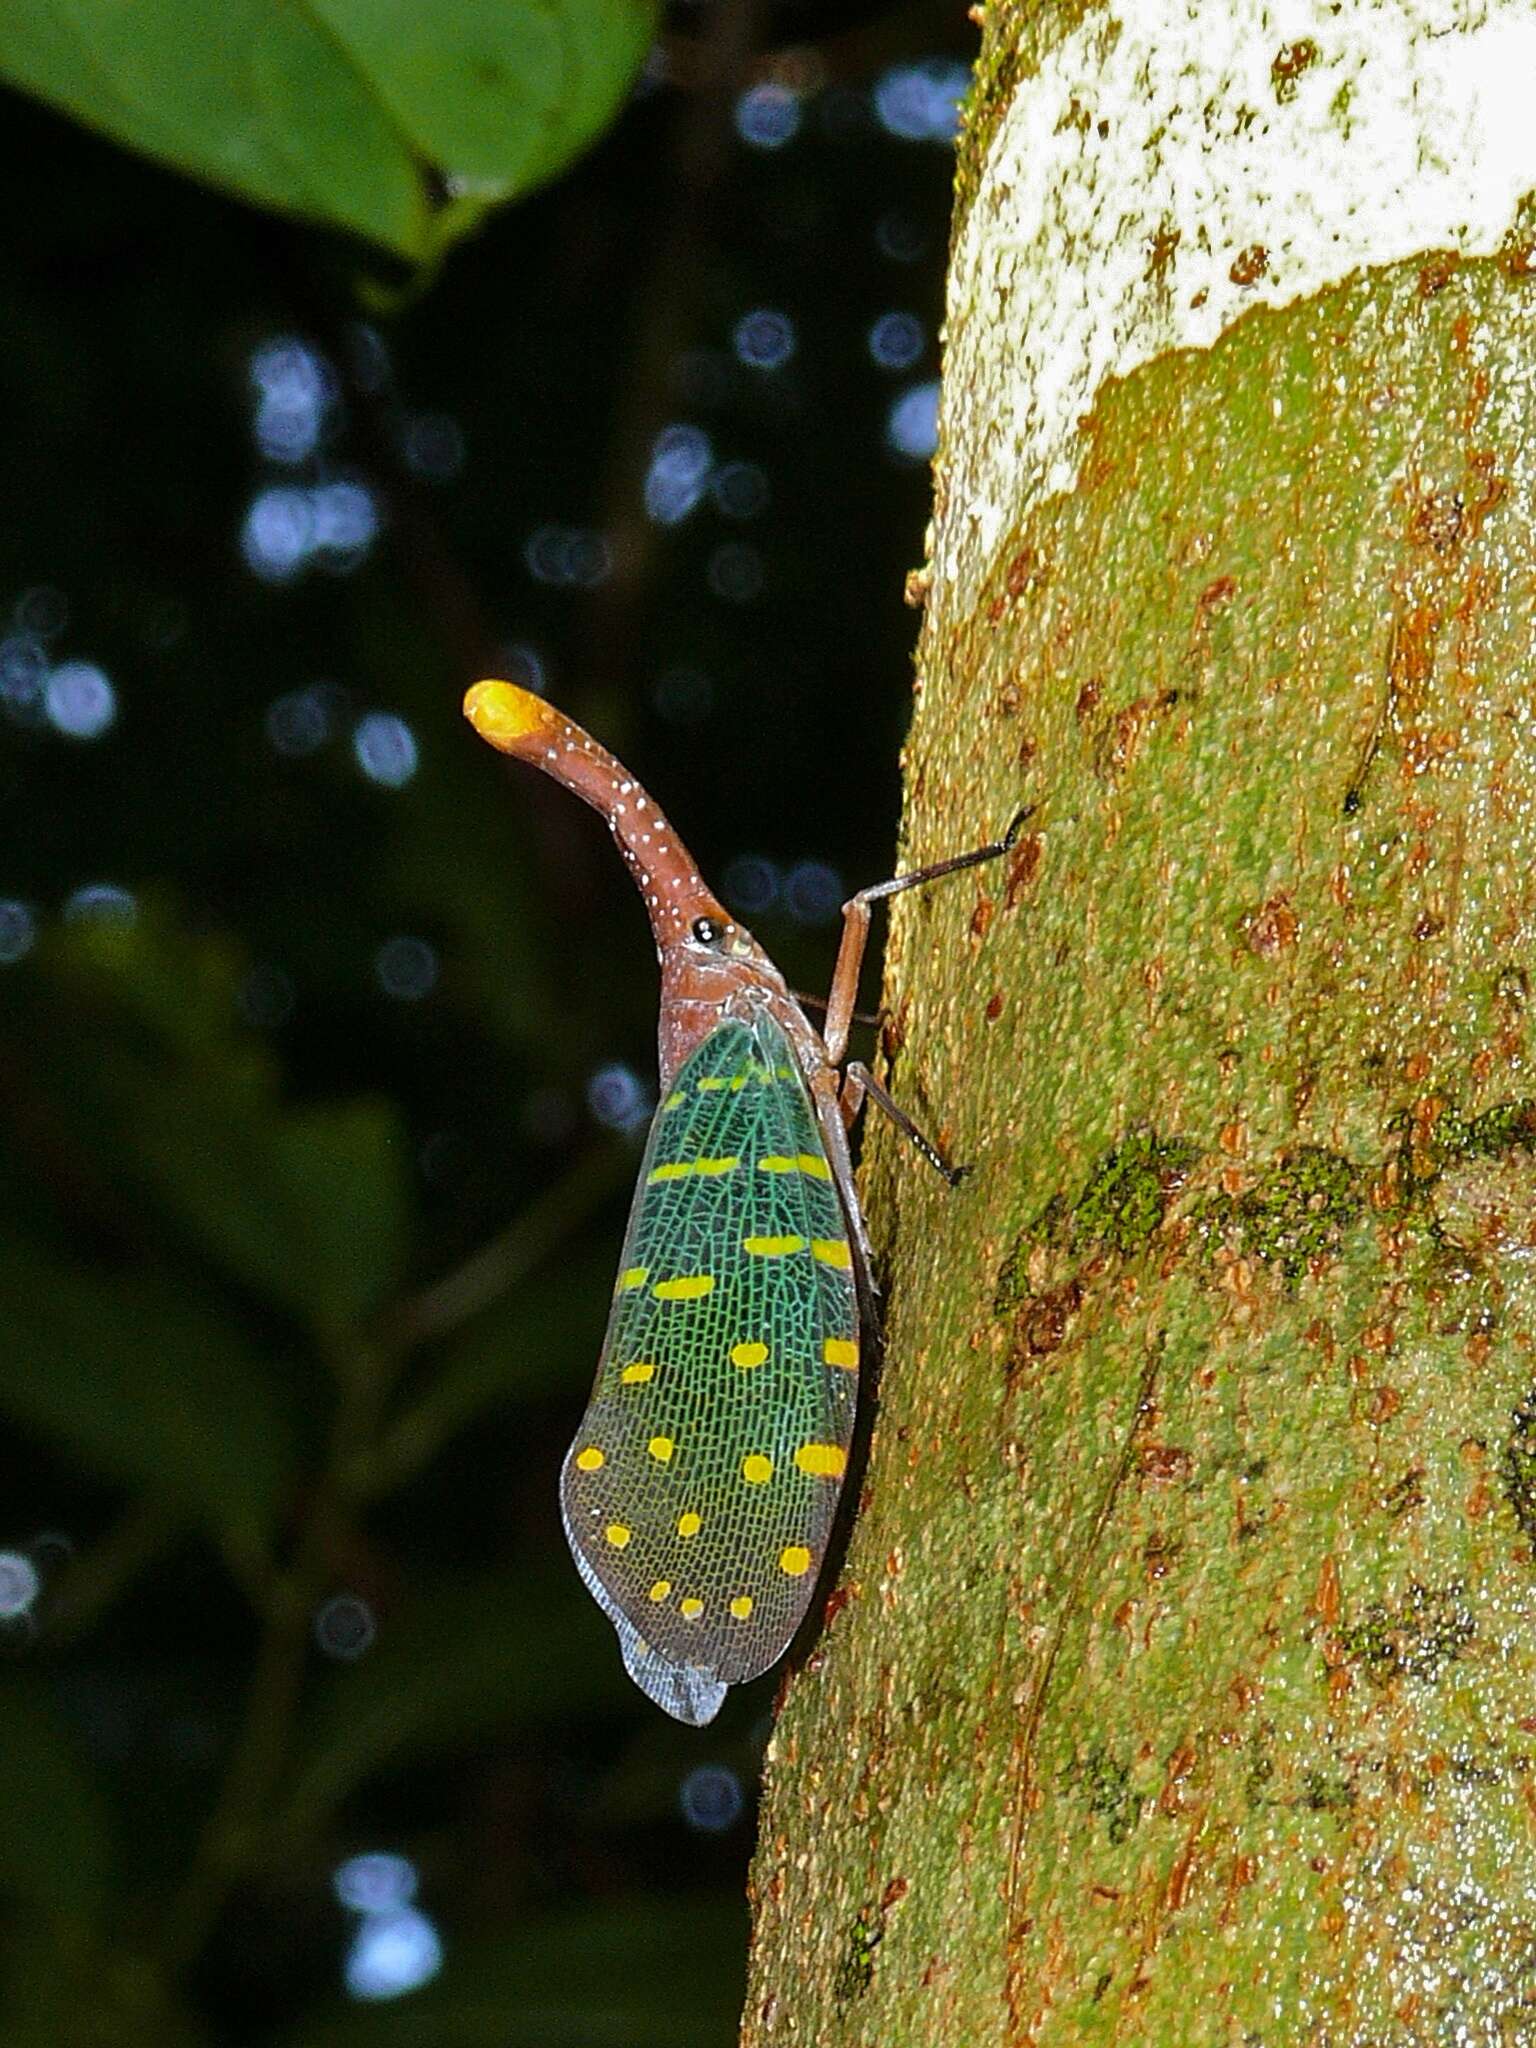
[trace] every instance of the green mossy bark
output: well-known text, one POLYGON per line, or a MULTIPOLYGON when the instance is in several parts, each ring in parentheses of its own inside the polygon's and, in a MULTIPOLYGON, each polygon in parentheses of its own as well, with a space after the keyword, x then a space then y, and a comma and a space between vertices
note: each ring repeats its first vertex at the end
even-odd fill
POLYGON ((1536 282, 1525 246, 1485 261, 1421 260, 1240 321, 1213 350, 1157 361, 1105 392, 1086 426, 1079 488, 1022 516, 971 616, 929 605, 909 765, 911 863, 978 841, 1025 796, 1044 799, 1010 865, 902 900, 887 963, 893 1087, 977 1173, 954 1195, 878 1130, 866 1179, 878 1240, 889 1248, 886 1361, 860 1511, 830 1618, 788 1691, 773 1745, 754 1888, 757 1928, 744 2040, 928 2048, 1024 2043, 1505 2044, 1536 2040, 1536 1093, 1528 1055, 1536 909, 1536 400, 1530 366, 1536 282))

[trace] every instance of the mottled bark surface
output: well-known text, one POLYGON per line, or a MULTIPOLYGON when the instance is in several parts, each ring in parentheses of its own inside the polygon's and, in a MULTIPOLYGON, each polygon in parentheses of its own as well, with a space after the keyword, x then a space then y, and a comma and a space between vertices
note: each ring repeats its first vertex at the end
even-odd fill
MULTIPOLYGON (((1100 391, 1075 436, 1072 489, 1021 492, 1003 544, 931 584, 909 765, 911 863, 984 839, 1027 796, 1044 803, 1008 867, 902 900, 888 959, 893 1087, 978 1171, 955 1195, 880 1132, 866 1178, 878 1241, 889 1247, 888 1352, 861 1507, 830 1619, 789 1689, 773 1747, 754 1889, 758 1928, 744 2039, 754 2044, 1224 2043, 1505 2044, 1536 2040, 1536 1087, 1528 1065, 1536 903, 1535 229, 1520 215, 1493 254, 1423 253, 1235 320, 1211 346, 1164 352, 1100 391)), ((992 21, 984 76, 1011 91, 1019 23, 992 21)), ((986 206, 986 100, 961 165, 986 206)), ((947 393, 950 440, 989 393, 947 393)))

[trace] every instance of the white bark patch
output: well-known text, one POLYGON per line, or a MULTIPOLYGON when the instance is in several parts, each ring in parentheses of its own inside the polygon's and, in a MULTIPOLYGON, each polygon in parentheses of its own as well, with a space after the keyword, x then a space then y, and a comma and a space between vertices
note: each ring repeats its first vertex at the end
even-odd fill
POLYGON ((1208 348, 1251 306, 1290 304, 1369 266, 1389 265, 1437 248, 1491 254, 1511 228, 1519 198, 1536 187, 1536 10, 1529 0, 1223 0, 1123 0, 1077 25, 1018 88, 993 137, 950 273, 937 574, 957 580, 962 606, 973 598, 1003 537, 1030 502, 1074 486, 1078 424, 1103 384, 1174 348, 1208 348))

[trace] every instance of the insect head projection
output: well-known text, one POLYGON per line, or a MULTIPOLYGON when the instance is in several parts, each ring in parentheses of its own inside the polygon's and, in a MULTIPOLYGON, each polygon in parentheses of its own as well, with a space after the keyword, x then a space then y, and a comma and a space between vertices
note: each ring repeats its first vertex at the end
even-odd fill
POLYGON ((824 1025, 818 1033, 757 941, 717 902, 655 802, 607 751, 543 699, 504 681, 482 681, 467 694, 464 711, 482 738, 561 782, 603 815, 646 901, 661 963, 660 1098, 641 1167, 596 1384, 560 1478, 564 1526, 580 1574, 618 1634, 626 1668, 642 1690, 677 1719, 700 1726, 714 1718, 728 1686, 758 1676, 782 1655, 810 1603, 845 1472, 855 1412, 861 1304, 870 1302, 869 1248, 853 1182, 847 1132, 867 1089, 943 1173, 958 1178, 859 1064, 841 1072, 872 901, 1007 850, 1025 813, 996 844, 864 892, 850 901, 824 1025))

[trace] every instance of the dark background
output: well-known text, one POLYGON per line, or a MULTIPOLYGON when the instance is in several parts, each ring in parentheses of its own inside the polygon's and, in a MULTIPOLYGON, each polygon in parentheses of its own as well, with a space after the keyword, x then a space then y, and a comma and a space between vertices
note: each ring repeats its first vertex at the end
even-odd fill
POLYGON ((465 683, 496 670, 543 688, 626 758, 796 986, 826 986, 841 894, 892 869, 913 625, 901 584, 922 556, 956 96, 975 40, 957 5, 764 7, 714 83, 709 9, 676 8, 649 76, 604 142, 559 183, 502 213, 424 282, 357 248, 206 192, 13 95, 0 104, 0 1241, 0 1987, 8 2042, 722 2044, 733 2038, 743 1970, 754 1793, 776 1681, 741 1689, 704 1733, 672 1725, 631 1687, 561 1540, 554 1482, 592 1373, 654 1077, 655 967, 639 903, 591 814, 477 744, 457 712, 465 683))

